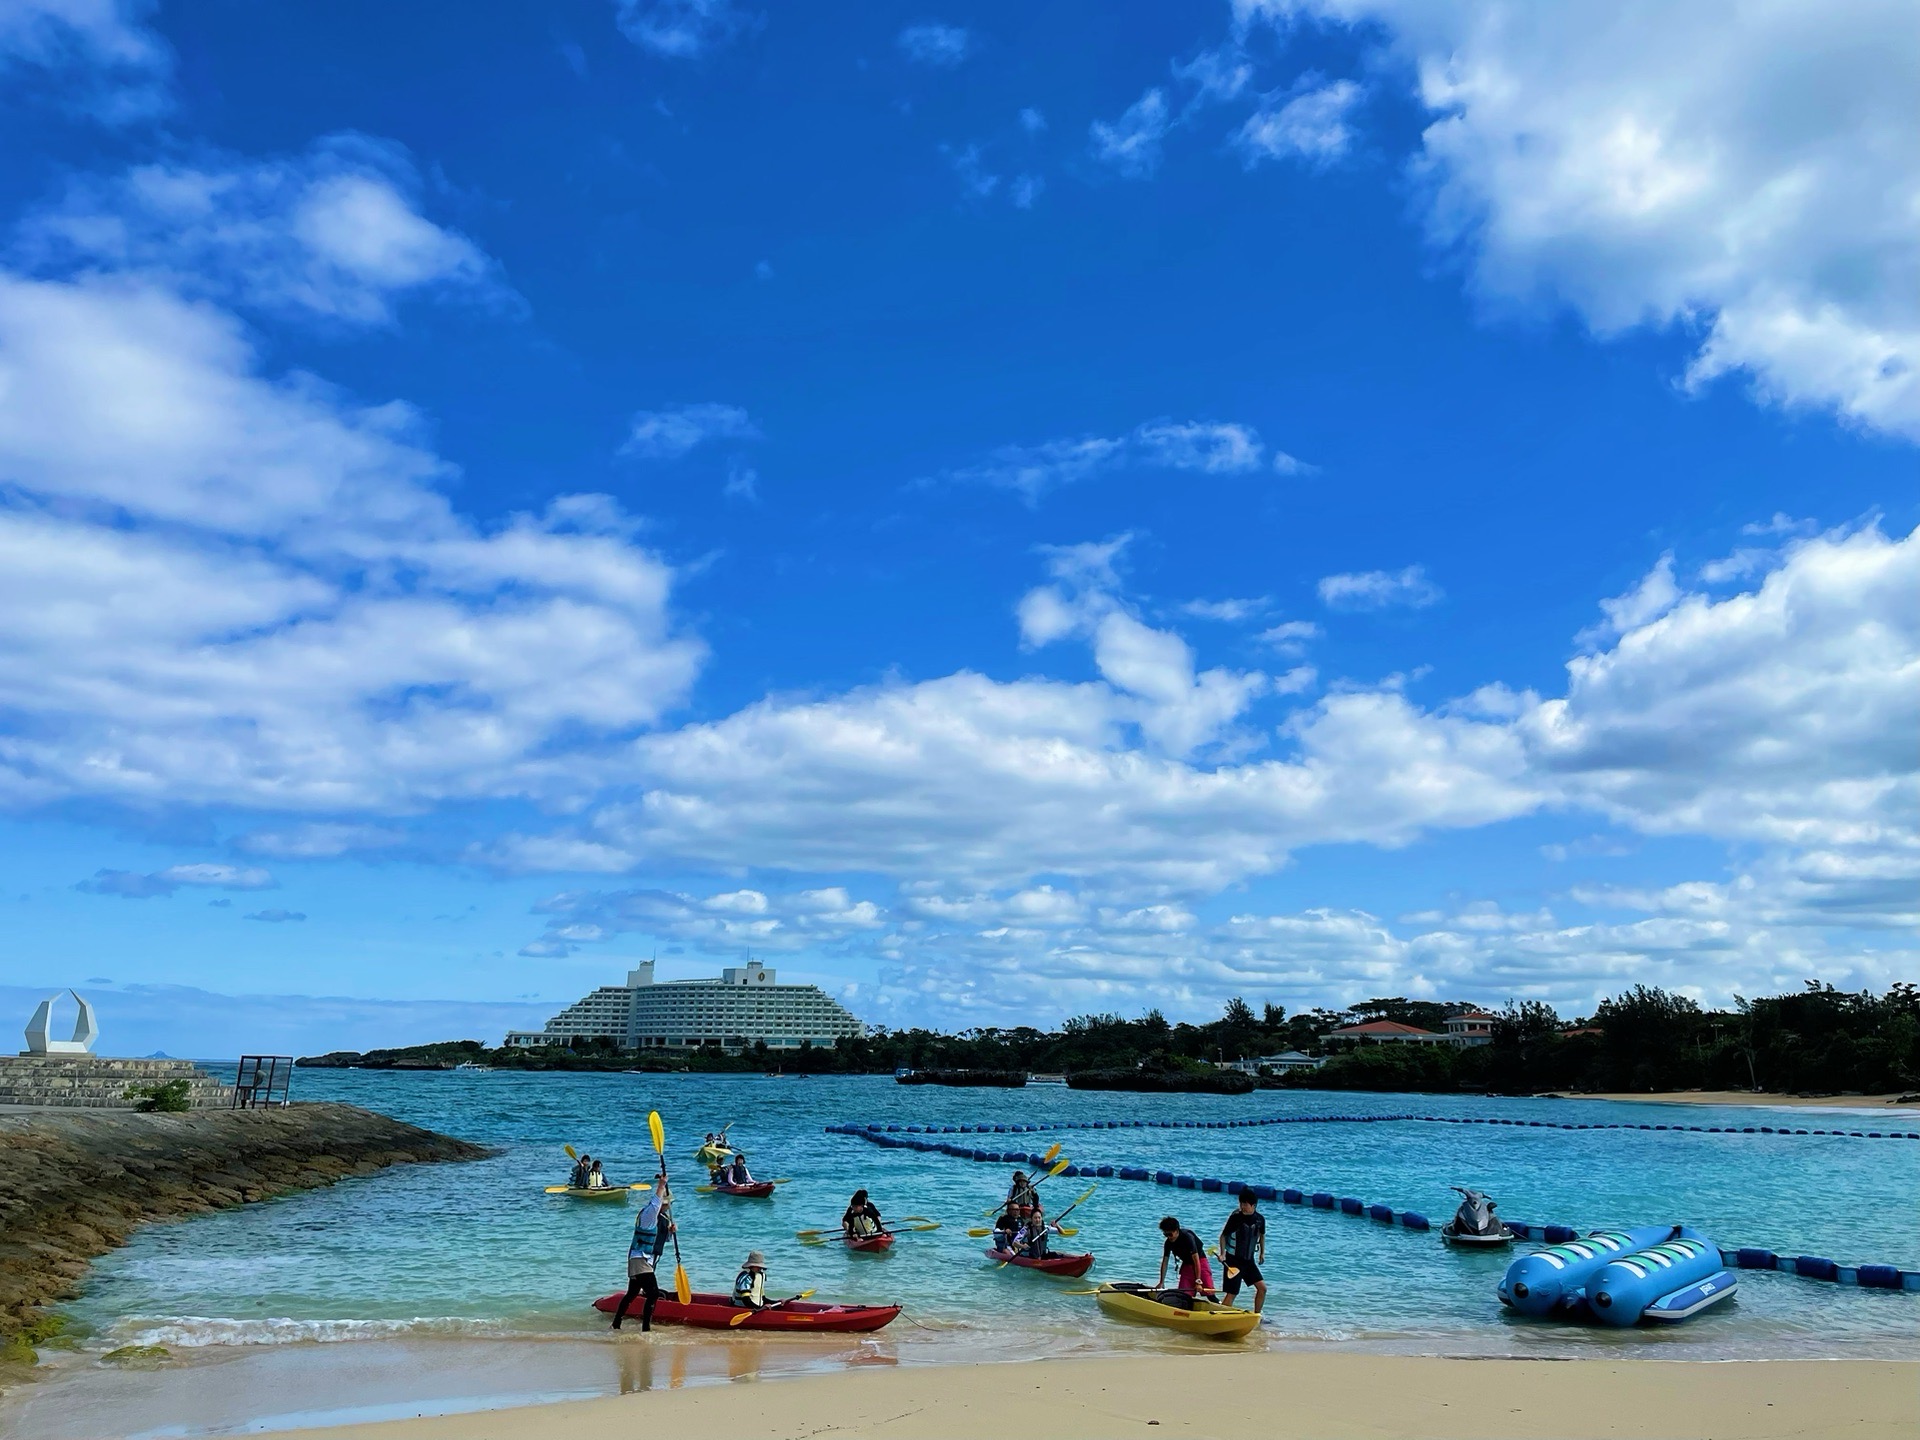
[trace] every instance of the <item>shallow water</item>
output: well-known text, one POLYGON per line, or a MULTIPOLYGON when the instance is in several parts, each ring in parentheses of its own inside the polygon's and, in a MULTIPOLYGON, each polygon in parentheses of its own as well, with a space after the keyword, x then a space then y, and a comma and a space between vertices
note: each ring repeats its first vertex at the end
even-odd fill
MULTIPOLYGON (((629 1384, 628 1346, 599 1343, 604 1324, 589 1301, 622 1285, 632 1207, 544 1196, 541 1187, 565 1179, 567 1141, 602 1158, 616 1181, 652 1174, 646 1111, 661 1110, 680 1191, 681 1248, 696 1288, 724 1289, 749 1247, 769 1252, 772 1292, 905 1303, 908 1315, 878 1336, 822 1346, 668 1331, 650 1343, 684 1383, 830 1364, 997 1359, 1193 1345, 1161 1331, 1112 1325, 1075 1289, 1099 1279, 1153 1278, 1164 1210, 1211 1238, 1227 1212, 1227 1197, 1108 1179, 1072 1219, 1099 1260, 1088 1283, 993 1268, 966 1230, 1003 1190, 1010 1168, 877 1147, 822 1130, 840 1121, 936 1124, 1392 1113, 1722 1125, 1757 1113, 1605 1102, 1277 1093, 1231 1098, 899 1087, 887 1079, 300 1071, 299 1098, 347 1100, 502 1149, 494 1158, 458 1166, 415 1166, 142 1233, 98 1264, 71 1315, 85 1334, 83 1351, 55 1369, 57 1385, 156 1397, 158 1376, 110 1376, 89 1358, 116 1346, 157 1344, 206 1362, 256 1356, 283 1346, 329 1359, 465 1338, 467 1360, 426 1367, 453 1374, 500 1338, 544 1336, 567 1364, 488 1390, 503 1395, 595 1393, 629 1384), (833 1224, 854 1186, 867 1185, 888 1217, 923 1214, 945 1222, 877 1257, 798 1243, 795 1229, 833 1224), (730 1120, 758 1175, 791 1178, 770 1201, 693 1195, 699 1134, 730 1120)), ((1490 1190, 1516 1218, 1579 1225, 1687 1222, 1722 1243, 1915 1267, 1920 1142, 1826 1137, 1520 1129, 1391 1122, 1278 1126, 1228 1131, 1136 1130, 981 1140, 982 1148, 1044 1148, 1057 1138, 1079 1163, 1124 1163, 1350 1195, 1444 1218, 1455 1182, 1490 1190)), ((1652 1355, 1700 1358, 1920 1356, 1920 1294, 1865 1291, 1773 1274, 1744 1273, 1736 1300, 1680 1327, 1620 1331, 1517 1320, 1501 1310, 1493 1289, 1510 1256, 1451 1253, 1435 1237, 1333 1213, 1269 1204, 1268 1345, 1334 1344, 1419 1353, 1515 1355, 1652 1355)), ((1051 1183, 1055 1210, 1093 1183, 1061 1176, 1051 1183)), ((258 1400, 249 1424, 181 1422, 154 1434, 258 1426, 258 1400)), ((304 1414, 281 1374, 274 1413, 304 1414)), ((1793 1124, 1833 1129, 1842 1117, 1798 1111, 1793 1124)), ((77 1434, 39 1423, 20 1433, 77 1434)))

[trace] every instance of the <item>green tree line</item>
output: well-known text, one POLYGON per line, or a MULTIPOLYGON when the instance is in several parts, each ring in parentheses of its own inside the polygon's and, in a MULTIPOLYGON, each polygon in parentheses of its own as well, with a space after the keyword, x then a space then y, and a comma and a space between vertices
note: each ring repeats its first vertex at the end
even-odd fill
POLYGON ((1509 1002, 1497 1015, 1490 1044, 1469 1047, 1435 1044, 1351 1044, 1331 1032, 1371 1020, 1389 1020, 1438 1033, 1448 1017, 1476 1007, 1463 1003, 1377 997, 1338 1011, 1311 1009, 1288 1016, 1282 1006, 1231 999, 1218 1020, 1198 1024, 1169 1022, 1157 1009, 1133 1020, 1106 1013, 1074 1017, 1053 1032, 1027 1027, 969 1029, 961 1032, 884 1028, 828 1046, 770 1053, 763 1044, 736 1055, 713 1049, 670 1056, 625 1051, 608 1039, 582 1039, 565 1046, 491 1050, 477 1041, 313 1057, 302 1065, 362 1065, 371 1068, 427 1068, 470 1060, 503 1068, 545 1070, 678 1069, 748 1071, 777 1067, 793 1073, 889 1073, 899 1068, 1070 1073, 1143 1067, 1167 1072, 1295 1050, 1329 1059, 1320 1069, 1275 1075, 1265 1083, 1310 1088, 1537 1093, 1543 1091, 1658 1091, 1696 1088, 1875 1093, 1920 1087, 1920 987, 1898 983, 1879 996, 1809 980, 1800 992, 1738 1001, 1731 1011, 1708 1011, 1686 996, 1642 984, 1602 1002, 1591 1017, 1565 1019, 1541 1001, 1509 1002))

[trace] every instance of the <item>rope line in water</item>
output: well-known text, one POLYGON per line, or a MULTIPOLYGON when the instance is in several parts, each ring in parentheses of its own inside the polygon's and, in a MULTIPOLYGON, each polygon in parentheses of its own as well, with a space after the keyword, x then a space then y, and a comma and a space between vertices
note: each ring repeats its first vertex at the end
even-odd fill
MULTIPOLYGON (((1399 1116, 1300 1117, 1234 1122, 1092 1122, 1051 1126, 1032 1124, 957 1126, 926 1126, 891 1124, 846 1124, 825 1126, 826 1133, 855 1137, 884 1148, 908 1149, 986 1163, 1043 1166, 1048 1162, 1040 1153, 992 1152, 919 1136, 952 1133, 1022 1133, 1045 1130, 1103 1128, 1232 1128, 1262 1124, 1299 1123, 1306 1120, 1447 1120, 1443 1117, 1399 1116)), ((1414 1231, 1429 1231, 1433 1225, 1424 1214, 1328 1193, 1180 1174, 1142 1167, 1069 1163, 1060 1173, 1066 1177, 1087 1176, 1145 1182, 1187 1190, 1235 1195, 1250 1189, 1257 1198, 1340 1213, 1414 1231)), ((1820 1256, 1784 1256, 1756 1246, 1722 1250, 1722 1264, 1742 1269, 1768 1270, 1862 1288, 1920 1292, 1920 1272, 1882 1264, 1844 1265, 1820 1256)), ((1504 1220, 1516 1236, 1556 1245, 1580 1238, 1574 1226, 1504 1220)), ((1550 1127, 1555 1128, 1634 1128, 1624 1126, 1550 1127)), ((1533 1124, 1495 1120, 1465 1123, 1533 1124)))
POLYGON ((858 1127, 892 1133, 1010 1133, 1097 1129, 1225 1129, 1297 1124, 1405 1122, 1578 1130, 1629 1130, 1727 1134, 1803 1135, 1920 1141, 1920 1132, 1807 1129, 1783 1126, 1713 1126, 1619 1122, 1582 1123, 1483 1117, 1467 1117, 1399 1113, 1379 1114, 1284 1116, 1215 1121, 1069 1121, 1011 1124, 988 1124, 941 1126, 890 1125, 858 1127))

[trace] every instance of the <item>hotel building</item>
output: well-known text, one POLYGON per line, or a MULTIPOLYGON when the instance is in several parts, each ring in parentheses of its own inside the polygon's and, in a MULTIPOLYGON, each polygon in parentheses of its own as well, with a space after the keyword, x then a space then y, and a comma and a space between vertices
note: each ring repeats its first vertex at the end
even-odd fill
POLYGON ((606 1038, 628 1049, 685 1049, 711 1045, 738 1051, 763 1041, 769 1049, 797 1049, 805 1040, 817 1047, 830 1047, 840 1038, 861 1035, 862 1025, 853 1015, 814 984, 777 984, 776 972, 757 961, 724 969, 720 978, 654 982, 654 963, 648 960, 629 972, 625 986, 602 986, 550 1019, 543 1030, 509 1032, 507 1046, 562 1045, 575 1038, 606 1038))

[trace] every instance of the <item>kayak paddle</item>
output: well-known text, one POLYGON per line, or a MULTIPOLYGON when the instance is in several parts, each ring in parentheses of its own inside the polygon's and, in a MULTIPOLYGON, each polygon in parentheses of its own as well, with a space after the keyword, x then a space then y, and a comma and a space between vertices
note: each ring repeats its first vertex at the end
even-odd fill
MULTIPOLYGON (((1030 1183, 1029 1188, 1036 1188, 1041 1183, 1061 1173, 1071 1162, 1065 1158, 1053 1163, 1047 1174, 1030 1183)), ((991 1217, 1006 1209, 1009 1202, 1005 1201, 981 1213, 983 1217, 991 1217)), ((1060 1146, 1056 1145, 1053 1150, 1058 1151, 1060 1146)))
MULTIPOLYGON (((689 1278, 685 1269, 678 1244, 676 1224, 671 1231, 676 1260, 675 1273, 676 1296, 682 1305, 691 1303, 692 1292, 689 1278)), ((667 1180, 664 1125, 656 1109, 648 1114, 648 1124, 651 1138, 661 1166, 660 1176, 663 1182, 667 1180)))
MULTIPOLYGON (((786 1300, 771 1302, 761 1309, 770 1310, 791 1302, 808 1298, 817 1292, 813 1289, 808 1289, 786 1300)), ((745 1308, 737 1315, 731 1318, 728 1323, 730 1328, 738 1326, 753 1315, 760 1312, 750 1308, 745 1308)))

